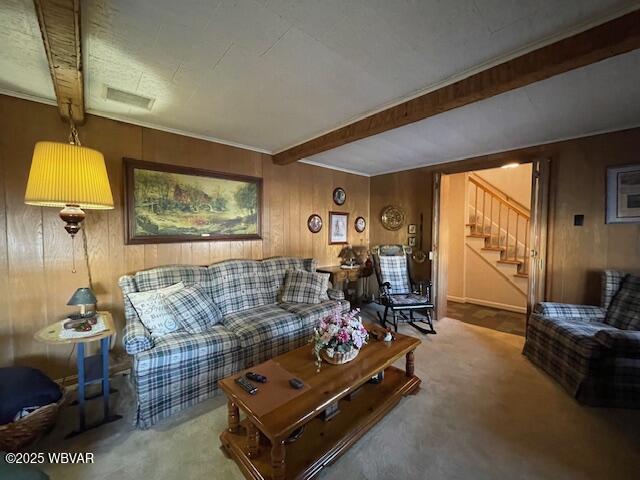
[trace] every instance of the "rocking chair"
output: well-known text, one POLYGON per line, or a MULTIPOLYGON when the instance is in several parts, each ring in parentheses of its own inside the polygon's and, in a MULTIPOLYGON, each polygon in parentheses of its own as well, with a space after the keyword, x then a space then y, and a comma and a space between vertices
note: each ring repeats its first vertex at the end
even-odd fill
POLYGON ((397 333, 399 320, 405 321, 414 328, 424 334, 436 334, 433 325, 432 313, 434 308, 431 298, 431 281, 413 282, 411 272, 411 247, 400 245, 383 245, 372 248, 371 252, 375 271, 379 286, 379 293, 376 302, 384 307, 384 314, 377 313, 381 325, 386 328, 387 323, 392 324, 397 333), (387 321, 387 315, 391 310, 392 322, 387 321), (416 323, 424 324, 429 328, 424 328, 416 323))

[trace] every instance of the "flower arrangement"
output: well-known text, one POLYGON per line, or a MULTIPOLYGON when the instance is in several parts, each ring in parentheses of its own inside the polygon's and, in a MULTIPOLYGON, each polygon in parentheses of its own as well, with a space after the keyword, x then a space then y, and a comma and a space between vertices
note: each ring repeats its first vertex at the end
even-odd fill
POLYGON ((318 362, 321 362, 321 357, 333 364, 345 363, 356 357, 360 349, 367 343, 368 337, 368 333, 362 323, 359 309, 356 309, 342 315, 339 310, 336 310, 329 316, 323 319, 314 330, 314 335, 311 341, 314 343, 314 352, 317 358, 318 362))

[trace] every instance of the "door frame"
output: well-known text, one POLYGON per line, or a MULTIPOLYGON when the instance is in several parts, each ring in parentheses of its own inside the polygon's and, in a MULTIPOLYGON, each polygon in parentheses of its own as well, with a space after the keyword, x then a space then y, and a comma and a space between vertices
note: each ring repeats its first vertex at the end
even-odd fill
MULTIPOLYGON (((527 321, 534 304, 546 300, 549 225, 550 185, 551 158, 537 158, 535 159, 522 159, 521 164, 532 163, 531 218, 530 229, 530 260, 529 279, 527 297, 527 321)), ((446 246, 444 250, 440 245, 443 235, 443 225, 440 221, 441 215, 442 195, 447 192, 443 187, 442 176, 447 175, 501 167, 506 162, 502 161, 491 162, 481 166, 470 166, 466 168, 457 165, 433 172, 433 184, 432 243, 430 254, 432 265, 431 277, 433 297, 435 308, 435 319, 445 318, 447 311, 447 300, 448 274, 446 260, 446 246)))

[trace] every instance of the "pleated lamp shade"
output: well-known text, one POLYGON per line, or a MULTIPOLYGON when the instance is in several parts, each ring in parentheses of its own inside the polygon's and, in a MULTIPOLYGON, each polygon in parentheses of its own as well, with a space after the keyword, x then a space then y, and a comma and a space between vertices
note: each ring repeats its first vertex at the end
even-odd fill
POLYGON ((67 205, 76 205, 83 209, 113 209, 114 205, 103 155, 98 151, 88 148, 65 143, 51 142, 39 142, 35 145, 30 172, 25 195, 25 204, 54 207, 63 207, 67 205))

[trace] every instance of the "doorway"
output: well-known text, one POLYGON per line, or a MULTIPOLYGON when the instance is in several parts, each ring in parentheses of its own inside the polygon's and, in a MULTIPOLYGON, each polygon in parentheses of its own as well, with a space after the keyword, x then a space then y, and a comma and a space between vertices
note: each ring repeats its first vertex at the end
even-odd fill
POLYGON ((434 182, 433 269, 434 288, 438 319, 447 316, 488 328, 525 336, 527 314, 535 302, 542 300, 544 293, 544 263, 542 259, 546 251, 546 219, 548 183, 548 159, 525 163, 515 163, 497 167, 437 174, 434 182))

